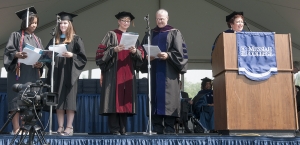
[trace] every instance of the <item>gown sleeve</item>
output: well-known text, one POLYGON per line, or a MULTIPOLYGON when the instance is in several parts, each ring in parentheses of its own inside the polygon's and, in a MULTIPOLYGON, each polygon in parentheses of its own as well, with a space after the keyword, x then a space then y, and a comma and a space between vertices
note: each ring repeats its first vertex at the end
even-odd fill
POLYGON ((73 38, 75 39, 73 51, 73 57, 70 59, 73 59, 72 74, 72 79, 71 84, 74 84, 77 80, 84 68, 87 62, 87 60, 85 52, 84 44, 82 40, 78 35, 77 37, 73 38))
POLYGON ((117 54, 118 53, 114 52, 114 47, 118 45, 117 39, 113 32, 109 31, 104 37, 101 43, 100 43, 96 52, 96 64, 100 67, 101 71, 105 72, 106 71, 110 69, 110 67, 112 67, 116 60, 117 54))
POLYGON ((134 69, 136 70, 140 70, 139 69, 142 65, 143 64, 144 52, 143 48, 139 45, 139 41, 137 41, 136 46, 135 46, 137 50, 136 49, 136 53, 132 54, 131 52, 131 56, 133 60, 134 69))
POLYGON ((171 36, 170 40, 168 40, 170 45, 167 53, 169 58, 167 59, 167 63, 168 62, 180 73, 185 73, 187 70, 187 62, 188 60, 187 49, 185 41, 180 31, 176 29, 171 32, 171 36))
POLYGON ((6 47, 4 51, 3 60, 5 69, 9 72, 10 71, 14 71, 16 68, 18 59, 16 57, 15 59, 15 54, 19 51, 19 47, 20 33, 18 32, 12 32, 10 36, 6 47))

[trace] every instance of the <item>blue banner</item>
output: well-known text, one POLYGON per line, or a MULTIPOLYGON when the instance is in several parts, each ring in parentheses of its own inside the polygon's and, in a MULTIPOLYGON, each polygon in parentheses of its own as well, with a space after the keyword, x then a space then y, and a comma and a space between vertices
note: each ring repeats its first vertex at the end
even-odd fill
POLYGON ((276 74, 277 74, 277 66, 275 46, 275 33, 273 32, 238 32, 240 33, 236 33, 237 44, 238 58, 238 70, 239 74, 245 75, 248 78, 255 81, 260 81, 267 80, 271 75, 276 74))

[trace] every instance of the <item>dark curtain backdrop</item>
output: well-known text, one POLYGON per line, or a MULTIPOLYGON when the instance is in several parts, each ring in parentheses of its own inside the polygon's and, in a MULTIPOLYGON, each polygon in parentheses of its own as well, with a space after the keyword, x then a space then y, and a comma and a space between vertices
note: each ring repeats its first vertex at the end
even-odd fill
MULTIPOLYGON (((109 133, 107 122, 107 117, 105 116, 99 115, 100 99, 100 95, 96 94, 77 94, 77 110, 74 121, 73 125, 75 133, 109 133)), ((137 114, 130 117, 128 117, 127 128, 127 132, 142 132, 146 131, 148 123, 147 110, 148 99, 148 95, 142 94, 138 94, 138 110, 137 114)), ((8 119, 8 114, 6 97, 6 93, 0 93, 0 126, 2 127, 8 119)), ((49 112, 45 111, 42 112, 41 122, 45 128, 49 122, 49 112)), ((58 127, 56 114, 53 112, 52 125, 52 131, 56 131, 58 127)), ((10 122, 4 130, 4 132, 11 132, 12 126, 10 122)), ((49 128, 47 127, 46 132, 49 128)))

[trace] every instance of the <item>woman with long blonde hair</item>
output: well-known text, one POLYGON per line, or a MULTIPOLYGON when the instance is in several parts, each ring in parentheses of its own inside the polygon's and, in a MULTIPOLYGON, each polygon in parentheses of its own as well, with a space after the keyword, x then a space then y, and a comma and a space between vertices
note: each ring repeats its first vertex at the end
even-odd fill
MULTIPOLYGON (((58 92, 58 104, 56 108, 57 117, 59 126, 57 130, 57 133, 64 136, 69 136, 73 135, 73 122, 75 114, 76 108, 77 84, 80 74, 84 68, 87 62, 87 58, 86 58, 84 45, 82 39, 76 34, 72 23, 73 19, 76 15, 70 13, 64 12, 59 13, 61 21, 57 29, 55 37, 55 44, 66 44, 67 52, 63 53, 61 57, 56 56, 55 58, 54 75, 52 76, 54 80, 52 86, 53 84, 54 92, 58 92), (67 116, 67 122, 64 128, 64 116, 65 112, 67 116)), ((52 65, 48 63, 47 65, 48 69, 47 82, 50 83, 52 65)), ((53 42, 52 38, 46 48, 47 49, 53 42)))

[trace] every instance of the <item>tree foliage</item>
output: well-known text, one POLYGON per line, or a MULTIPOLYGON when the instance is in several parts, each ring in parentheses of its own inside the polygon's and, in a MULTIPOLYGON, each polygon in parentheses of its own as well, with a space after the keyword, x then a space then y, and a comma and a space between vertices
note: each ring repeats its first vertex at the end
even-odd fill
POLYGON ((201 86, 201 82, 194 83, 189 81, 188 82, 186 78, 184 84, 184 91, 188 93, 190 98, 194 98, 200 90, 201 86))

